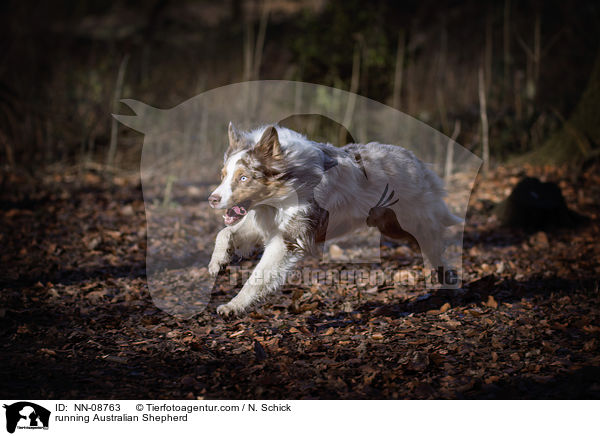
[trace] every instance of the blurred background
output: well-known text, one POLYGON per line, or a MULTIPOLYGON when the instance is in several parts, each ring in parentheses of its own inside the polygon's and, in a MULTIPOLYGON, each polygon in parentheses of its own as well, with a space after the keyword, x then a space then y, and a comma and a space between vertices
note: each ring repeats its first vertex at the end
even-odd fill
POLYGON ((487 147, 492 165, 512 159, 525 159, 533 163, 580 163, 597 158, 600 139, 600 58, 598 54, 600 7, 596 1, 567 2, 557 1, 401 1, 251 0, 197 1, 74 1, 4 1, 0 6, 0 159, 3 170, 54 165, 82 165, 121 168, 138 166, 143 136, 113 122, 111 112, 129 113, 117 100, 130 97, 160 108, 170 108, 206 90, 236 82, 261 79, 297 80, 338 87, 383 102, 431 125, 481 156, 487 147))

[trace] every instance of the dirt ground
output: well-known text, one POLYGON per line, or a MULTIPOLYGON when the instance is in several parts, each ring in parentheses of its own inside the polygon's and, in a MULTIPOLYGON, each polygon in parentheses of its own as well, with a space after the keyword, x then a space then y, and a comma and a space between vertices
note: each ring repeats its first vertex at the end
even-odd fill
MULTIPOLYGON (((566 398, 600 398, 600 304, 599 281, 600 171, 592 168, 576 177, 563 168, 496 169, 488 178, 479 178, 471 202, 464 242, 464 288, 457 290, 419 291, 400 286, 328 288, 318 284, 286 287, 262 307, 240 319, 223 321, 215 314, 215 307, 231 298, 238 289, 222 276, 216 284, 208 309, 192 319, 180 320, 156 308, 148 291, 145 275, 146 226, 144 205, 139 179, 67 171, 49 173, 35 181, 24 175, 10 174, 3 177, 0 198, 0 348, 0 396, 4 398, 71 399, 155 398, 170 399, 283 399, 566 398), (501 200, 525 173, 558 182, 570 207, 591 218, 590 224, 580 229, 527 233, 501 228, 491 213, 492 204, 501 200)), ((383 247, 384 263, 407 268, 420 264, 420 256, 408 246, 387 244, 383 247)))

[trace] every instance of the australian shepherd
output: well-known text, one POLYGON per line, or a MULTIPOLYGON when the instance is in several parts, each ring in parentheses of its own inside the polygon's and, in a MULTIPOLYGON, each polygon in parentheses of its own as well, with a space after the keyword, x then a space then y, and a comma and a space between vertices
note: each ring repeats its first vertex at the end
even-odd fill
POLYGON ((445 229, 462 221, 450 213, 443 199, 445 192, 441 179, 411 152, 399 146, 376 143, 350 144, 340 148, 312 141, 301 134, 278 125, 264 126, 251 131, 239 131, 230 122, 228 131, 229 143, 221 173, 222 181, 208 199, 211 207, 225 210, 223 217, 226 227, 218 233, 209 268, 210 275, 217 275, 234 252, 244 255, 259 245, 265 246, 262 258, 241 290, 231 301, 218 307, 217 312, 224 317, 240 315, 283 285, 286 275, 301 258, 321 243, 365 225, 378 228, 381 233, 392 238, 399 238, 410 235, 418 242, 427 265, 433 268, 445 267, 443 258, 445 229))

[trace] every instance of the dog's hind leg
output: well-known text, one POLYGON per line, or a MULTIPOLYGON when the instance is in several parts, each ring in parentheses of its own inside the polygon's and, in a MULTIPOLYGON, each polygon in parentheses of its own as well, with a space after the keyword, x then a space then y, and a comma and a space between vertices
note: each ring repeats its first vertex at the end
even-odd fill
POLYGON ((402 220, 402 228, 415 239, 423 256, 424 266, 434 268, 445 267, 444 262, 443 255, 445 247, 444 238, 444 228, 436 223, 427 216, 407 216, 405 215, 402 220))
POLYGON ((439 267, 445 268, 443 257, 444 245, 443 236, 442 232, 430 229, 418 232, 415 236, 423 255, 423 259, 425 266, 435 269, 439 267))
POLYGON ((299 259, 299 255, 289 252, 282 236, 275 236, 266 245, 262 258, 238 294, 228 304, 220 305, 217 309, 217 313, 224 317, 234 316, 242 314, 255 303, 277 290, 284 284, 287 273, 299 259))

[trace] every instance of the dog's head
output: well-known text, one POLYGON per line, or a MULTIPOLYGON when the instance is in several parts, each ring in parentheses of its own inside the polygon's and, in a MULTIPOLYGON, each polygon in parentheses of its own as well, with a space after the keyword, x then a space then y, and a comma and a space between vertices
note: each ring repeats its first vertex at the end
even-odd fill
POLYGON ((222 182, 210 195, 208 200, 212 208, 227 210, 223 217, 226 225, 230 226, 238 222, 254 207, 260 204, 268 204, 274 200, 285 198, 290 195, 292 189, 286 179, 284 153, 281 147, 277 130, 274 126, 267 127, 257 143, 253 143, 251 136, 239 131, 230 122, 229 127, 229 147, 225 155, 225 161, 221 174, 222 182))

